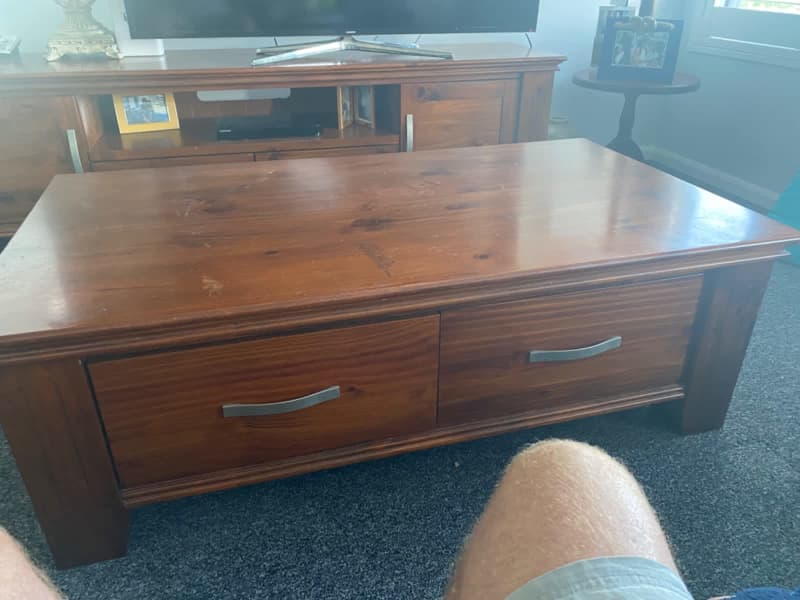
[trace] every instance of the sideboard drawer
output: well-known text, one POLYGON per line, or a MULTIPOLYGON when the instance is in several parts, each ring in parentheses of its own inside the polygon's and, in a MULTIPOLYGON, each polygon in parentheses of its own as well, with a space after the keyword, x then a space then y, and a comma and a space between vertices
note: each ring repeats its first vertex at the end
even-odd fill
POLYGON ((443 313, 442 321, 439 422, 445 425, 516 413, 557 410, 566 406, 587 405, 614 396, 664 387, 679 383, 703 278, 696 276, 654 283, 629 285, 588 292, 554 296, 443 313), (540 352, 565 350, 573 352, 546 354, 540 352))
POLYGON ((89 369, 114 460, 123 488, 308 454, 427 429, 435 425, 439 316, 430 317, 360 326, 91 363, 89 369))
POLYGON ((399 152, 399 145, 395 144, 385 144, 383 145, 372 145, 352 147, 332 148, 323 148, 308 150, 277 150, 261 152, 256 152, 255 157, 256 161, 266 161, 290 159, 298 159, 315 158, 339 156, 352 156, 391 153, 395 153, 399 152))
POLYGON ((253 153, 237 153, 235 154, 226 154, 152 158, 105 161, 97 161, 92 163, 92 171, 112 171, 147 168, 158 168, 195 165, 251 162, 255 161, 253 153))

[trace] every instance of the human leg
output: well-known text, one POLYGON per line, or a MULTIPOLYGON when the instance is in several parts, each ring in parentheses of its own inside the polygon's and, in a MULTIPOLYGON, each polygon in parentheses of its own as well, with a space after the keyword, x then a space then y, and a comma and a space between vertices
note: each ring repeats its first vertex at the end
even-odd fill
POLYGON ((610 556, 635 556, 655 561, 678 573, 668 543, 655 514, 639 484, 625 467, 599 449, 576 442, 553 440, 534 445, 513 459, 467 543, 456 567, 447 596, 448 600, 484 600, 503 599, 532 579, 575 561, 610 556))
POLYGON ((5 600, 62 600, 62 597, 46 576, 33 565, 24 549, 4 528, 0 527, 0 596, 5 600))

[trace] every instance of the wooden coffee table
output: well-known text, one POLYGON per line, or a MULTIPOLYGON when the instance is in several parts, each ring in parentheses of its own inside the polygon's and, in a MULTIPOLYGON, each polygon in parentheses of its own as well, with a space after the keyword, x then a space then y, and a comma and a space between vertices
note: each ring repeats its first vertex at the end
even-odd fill
POLYGON ((63 567, 117 557, 127 552, 128 508, 545 424, 651 404, 668 403, 682 431, 702 431, 722 426, 772 264, 800 233, 626 157, 579 139, 567 141, 387 155, 57 176, 0 258, 3 295, 0 299, 0 417, 56 563, 63 567))

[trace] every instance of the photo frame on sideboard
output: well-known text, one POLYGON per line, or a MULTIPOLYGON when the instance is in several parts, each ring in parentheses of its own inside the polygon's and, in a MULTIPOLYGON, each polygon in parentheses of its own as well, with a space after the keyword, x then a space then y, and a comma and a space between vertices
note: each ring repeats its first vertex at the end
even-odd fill
POLYGON ((180 125, 175 100, 173 94, 165 92, 157 93, 113 95, 113 102, 120 134, 160 131, 179 129, 180 125))
POLYGON ((376 123, 375 110, 375 95, 373 86, 359 86, 355 88, 354 100, 355 116, 355 122, 369 127, 374 128, 376 123))
POLYGON ((343 86, 337 88, 337 104, 338 126, 341 131, 354 123, 354 95, 352 87, 343 86))

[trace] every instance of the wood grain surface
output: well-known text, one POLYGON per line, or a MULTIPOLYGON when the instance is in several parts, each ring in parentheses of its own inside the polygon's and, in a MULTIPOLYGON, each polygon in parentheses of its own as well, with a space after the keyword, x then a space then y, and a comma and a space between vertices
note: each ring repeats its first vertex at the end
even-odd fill
POLYGON ((348 52, 266 67, 252 68, 250 64, 255 49, 195 51, 170 51, 163 57, 143 57, 116 61, 64 62, 46 63, 40 54, 24 54, 19 59, 0 62, 0 95, 141 93, 149 91, 187 91, 277 86, 282 87, 311 87, 362 84, 398 83, 411 80, 423 81, 495 79, 503 75, 513 75, 529 71, 554 71, 567 57, 531 49, 526 45, 495 43, 438 45, 435 48, 454 52, 454 60, 428 59, 418 57, 381 55, 362 52, 348 52))
POLYGON ((538 299, 444 312, 442 319, 439 413, 439 422, 444 425, 475 421, 522 412, 551 410, 558 407, 595 404, 601 399, 679 384, 703 277, 695 276, 656 283, 624 286, 584 293, 552 296, 538 299), (528 363, 528 353, 532 350, 566 350, 591 346, 617 336, 622 336, 622 347, 598 356, 573 362, 528 363))
POLYGON ((719 428, 723 425, 772 269, 772 263, 766 262, 713 270, 706 277, 692 345, 684 376, 687 397, 679 407, 678 423, 682 431, 690 434, 719 428))
POLYGON ((123 488, 261 463, 431 429, 436 419, 439 317, 429 317, 342 329, 94 363, 89 369, 119 477, 123 488), (223 418, 222 404, 253 404, 281 402, 311 394, 332 386, 341 386, 341 397, 297 412, 268 416, 223 418))
POLYGON ((65 131, 70 128, 82 133, 80 117, 73 98, 36 98, 28 97, 12 100, 0 98, 0 235, 13 233, 29 212, 54 175, 74 172, 65 131))
POLYGON ((92 169, 98 172, 148 168, 158 168, 195 165, 248 162, 252 162, 256 159, 253 153, 240 154, 196 155, 179 157, 144 159, 137 159, 114 161, 106 161, 92 162, 92 169))
POLYGON ((356 146, 337 148, 325 148, 310 150, 294 150, 259 152, 255 154, 256 161, 266 161, 290 159, 302 159, 324 157, 347 156, 356 156, 374 154, 394 153, 399 152, 399 148, 398 144, 390 144, 388 145, 372 145, 356 146))
MULTIPOLYGON (((414 115, 414 149, 419 150, 489 145, 512 142, 515 134, 518 108, 518 81, 514 79, 496 81, 437 83, 421 84, 409 83, 401 85, 401 110, 404 115, 414 115)), ((407 136, 405 119, 401 119, 402 135, 407 136)))
POLYGON ((344 130, 326 129, 320 137, 307 137, 221 141, 217 140, 217 123, 215 119, 192 119, 181 123, 181 130, 141 133, 133 135, 120 135, 115 132, 107 133, 90 150, 90 158, 94 161, 112 161, 180 157, 196 155, 214 155, 282 151, 311 151, 325 149, 335 149, 392 144, 399 146, 399 135, 357 124, 344 130))
POLYGON ((517 142, 529 142, 547 140, 552 100, 554 78, 555 72, 529 72, 522 75, 519 111, 519 120, 517 128, 517 142))
POLYGON ((435 308, 444 308, 500 289, 597 279, 629 264, 637 272, 657 271, 659 261, 676 261, 699 271, 719 262, 758 260, 781 255, 786 244, 800 239, 798 232, 664 173, 583 140, 365 156, 217 165, 56 177, 23 226, 0 256, 1 309, 5 317, 0 328, 0 355, 5 358, 71 348, 79 349, 100 340, 169 335, 172 331, 224 324, 230 337, 251 318, 255 329, 270 330, 271 319, 328 319, 346 304, 350 314, 365 314, 401 301, 406 311, 430 306, 431 298, 444 298, 435 308))
POLYGON ((327 469, 360 462, 467 441, 510 432, 638 407, 680 401, 684 396, 682 387, 678 385, 646 392, 604 399, 582 405, 552 406, 547 410, 537 410, 487 419, 483 421, 436 428, 404 436, 391 438, 295 457, 129 488, 121 491, 126 507, 133 508, 155 502, 172 500, 194 494, 204 493, 327 469))
POLYGON ((60 569, 121 556, 127 552, 128 514, 122 504, 111 460, 92 396, 80 361, 72 359, 0 369, 0 420, 56 564, 60 569))

